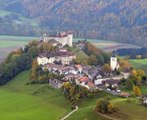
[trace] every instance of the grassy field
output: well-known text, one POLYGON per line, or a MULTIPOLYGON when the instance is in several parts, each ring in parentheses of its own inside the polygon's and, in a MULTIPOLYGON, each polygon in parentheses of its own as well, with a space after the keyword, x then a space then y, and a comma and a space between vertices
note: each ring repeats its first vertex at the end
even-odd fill
POLYGON ((147 95, 147 86, 142 86, 141 90, 142 94, 147 95))
POLYGON ((80 105, 79 108, 79 110, 77 111, 68 118, 67 120, 107 120, 107 119, 98 115, 94 112, 94 109, 96 104, 96 100, 101 97, 107 96, 107 93, 101 92, 103 93, 100 93, 97 97, 90 99, 84 99, 80 105))
POLYGON ((130 59, 130 63, 136 68, 139 69, 143 69, 146 73, 147 75, 147 59, 132 59, 131 61, 130 59))
POLYGON ((147 116, 146 112, 147 110, 147 108, 137 103, 131 102, 132 103, 128 102, 127 101, 127 100, 120 98, 116 99, 113 99, 115 100, 111 102, 114 102, 117 107, 118 107, 119 111, 113 114, 112 114, 108 116, 115 118, 113 119, 122 120, 146 120, 147 116))
MULTIPOLYGON (((131 103, 127 102, 127 99, 121 98, 115 98, 110 101, 115 104, 118 107, 119 111, 115 113, 111 114, 107 114, 107 116, 117 120, 145 120, 147 116, 146 112, 147 110, 147 108, 139 104, 137 103, 139 102, 133 102, 131 103)), ((94 108, 96 103, 95 104, 96 99, 89 99, 88 101, 88 99, 84 101, 79 108, 79 110, 72 115, 66 120, 108 120, 105 118, 101 117, 94 112, 94 108)), ((101 94, 102 95, 97 98, 99 98, 106 95, 103 94, 105 93, 101 94)))
POLYGON ((70 112, 70 105, 66 102, 65 98, 60 94, 63 94, 59 91, 49 87, 48 85, 26 85, 26 84, 28 81, 29 71, 27 71, 20 74, 6 85, 0 87, 0 119, 3 120, 49 120, 58 120, 69 112, 70 112))

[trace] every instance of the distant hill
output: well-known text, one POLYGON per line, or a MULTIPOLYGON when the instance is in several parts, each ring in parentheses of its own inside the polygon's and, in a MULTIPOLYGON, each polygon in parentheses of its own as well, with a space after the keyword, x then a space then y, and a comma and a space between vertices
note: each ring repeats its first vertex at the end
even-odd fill
MULTIPOLYGON (((119 41, 124 42, 131 43, 143 46, 147 46, 147 1, 145 0, 54 0, 12 0, 1 0, 0 5, 0 9, 6 11, 10 11, 14 14, 9 14, 8 17, 9 21, 13 20, 13 24, 10 25, 10 27, 15 28, 13 32, 20 31, 15 33, 34 35, 41 33, 40 28, 46 30, 50 32, 65 30, 70 30, 74 32, 76 36, 80 37, 95 38, 119 41), (24 20, 19 16, 22 16, 26 19, 24 20), (27 18, 29 21, 27 25, 26 24, 27 18), (24 30, 26 32, 20 32, 24 30), (31 23, 35 23, 35 25, 31 23)), ((0 30, 0 34, 10 34, 9 30, 7 30, 9 25, 7 22, 3 22, 7 19, 5 15, 0 15, 0 24, 3 26, 0 30)))

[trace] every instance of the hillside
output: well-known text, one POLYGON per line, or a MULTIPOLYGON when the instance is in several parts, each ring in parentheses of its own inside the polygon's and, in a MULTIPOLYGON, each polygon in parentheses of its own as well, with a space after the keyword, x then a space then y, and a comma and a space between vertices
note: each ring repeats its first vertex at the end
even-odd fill
MULTIPOLYGON (((14 13, 20 14, 28 19, 35 21, 36 26, 35 26, 30 23, 25 33, 34 35, 35 34, 39 34, 39 29, 34 29, 37 27, 45 29, 51 32, 59 31, 64 30, 70 30, 74 32, 76 36, 82 37, 103 39, 121 41, 131 43, 143 46, 147 46, 147 38, 146 34, 147 28, 147 1, 145 0, 89 0, 55 0, 57 1, 49 0, 17 0, 13 1, 9 0, 2 0, 0 3, 0 9, 6 11, 10 11, 14 13)), ((8 34, 7 28, 3 27, 0 32, 0 34, 4 33, 8 34), (5 29, 5 32, 2 32, 2 29, 5 29)), ((5 22, 1 21, 0 22, 3 26, 5 22)), ((13 18, 16 19, 16 17, 12 16, 11 21, 13 18)), ((14 29, 16 24, 13 25, 14 29)), ((19 33, 22 34, 24 33, 19 33)))
POLYGON ((129 61, 131 62, 130 63, 137 69, 143 69, 147 75, 147 59, 133 59, 129 61))
POLYGON ((70 106, 65 99, 61 94, 61 92, 52 88, 47 85, 27 85, 27 83, 29 80, 29 71, 24 71, 26 72, 23 72, 17 76, 6 85, 4 86, 0 86, 0 105, 1 113, 0 111, 1 120, 26 120, 33 120, 31 119, 40 120, 57 120, 61 118, 69 112, 71 111, 70 108, 70 106))

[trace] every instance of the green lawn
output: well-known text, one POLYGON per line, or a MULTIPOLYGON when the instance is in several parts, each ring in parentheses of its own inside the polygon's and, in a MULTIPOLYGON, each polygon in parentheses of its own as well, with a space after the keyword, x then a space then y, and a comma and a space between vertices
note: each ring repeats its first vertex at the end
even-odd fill
POLYGON ((138 69, 143 69, 147 74, 147 59, 134 59, 130 60, 130 62, 134 67, 138 69))
POLYGON ((56 90, 52 88, 47 85, 29 85, 25 84, 29 81, 28 77, 29 75, 29 71, 27 71, 20 74, 6 85, 0 87, 0 119, 3 120, 58 120, 69 112, 70 112, 70 105, 66 102, 65 98, 61 95, 62 93, 58 90, 56 90))

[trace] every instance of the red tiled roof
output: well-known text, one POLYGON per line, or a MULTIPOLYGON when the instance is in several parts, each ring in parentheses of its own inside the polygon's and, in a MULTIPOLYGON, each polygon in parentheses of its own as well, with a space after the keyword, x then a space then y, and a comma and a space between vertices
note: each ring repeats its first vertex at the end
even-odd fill
POLYGON ((80 80, 80 82, 88 82, 89 80, 89 78, 87 77, 82 77, 80 80))
POLYGON ((80 65, 75 65, 75 67, 79 69, 80 68, 82 68, 82 66, 80 65))
POLYGON ((92 87, 96 87, 93 82, 88 82, 87 86, 92 87))

